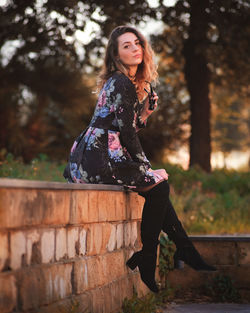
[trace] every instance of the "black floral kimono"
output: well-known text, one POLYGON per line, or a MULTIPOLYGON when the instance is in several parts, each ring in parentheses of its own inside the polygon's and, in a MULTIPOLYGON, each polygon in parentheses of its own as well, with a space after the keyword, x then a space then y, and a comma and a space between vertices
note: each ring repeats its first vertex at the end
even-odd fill
POLYGON ((146 126, 138 121, 138 117, 143 107, 143 103, 139 103, 134 85, 126 75, 117 72, 111 77, 107 81, 100 92, 98 100, 93 117, 87 129, 77 138, 72 147, 68 164, 64 172, 64 176, 69 182, 80 183, 109 184, 123 185, 132 188, 152 185, 159 181, 159 177, 152 172, 150 163, 146 157, 139 140, 137 133, 139 129, 146 126))

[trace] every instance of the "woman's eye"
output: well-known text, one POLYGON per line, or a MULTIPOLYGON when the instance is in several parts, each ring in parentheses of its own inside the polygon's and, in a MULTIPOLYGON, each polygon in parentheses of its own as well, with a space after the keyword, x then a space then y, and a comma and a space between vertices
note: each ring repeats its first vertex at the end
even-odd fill
POLYGON ((130 47, 127 45, 124 46, 125 50, 126 49, 130 47))

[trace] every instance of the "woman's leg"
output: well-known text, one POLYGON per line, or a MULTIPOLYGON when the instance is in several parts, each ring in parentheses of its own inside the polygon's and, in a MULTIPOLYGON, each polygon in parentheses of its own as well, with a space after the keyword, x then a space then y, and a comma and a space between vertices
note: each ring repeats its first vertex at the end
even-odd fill
POLYGON ((181 264, 180 261, 183 261, 194 269, 197 270, 214 271, 217 269, 214 267, 209 265, 203 260, 198 252, 189 238, 177 216, 172 204, 168 197, 166 208, 166 212, 164 220, 162 229, 175 244, 177 249, 174 256, 175 266, 177 268, 181 268, 181 264))
POLYGON ((166 202, 169 196, 169 187, 167 181, 163 181, 146 192, 140 192, 140 195, 144 197, 145 201, 143 209, 141 226, 141 230, 142 250, 137 252, 127 261, 127 265, 133 270, 137 265, 139 268, 141 277, 144 283, 154 292, 158 292, 158 288, 155 282, 155 274, 157 254, 158 238, 163 226, 163 222, 165 217, 166 209, 166 202))

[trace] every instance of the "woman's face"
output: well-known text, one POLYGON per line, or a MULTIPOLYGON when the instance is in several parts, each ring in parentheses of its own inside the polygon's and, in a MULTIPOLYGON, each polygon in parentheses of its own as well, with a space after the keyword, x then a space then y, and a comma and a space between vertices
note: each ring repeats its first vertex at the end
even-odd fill
POLYGON ((142 62, 143 58, 143 51, 142 47, 138 38, 134 33, 128 32, 127 32, 118 37, 118 57, 123 64, 129 67, 133 67, 137 66, 142 62))

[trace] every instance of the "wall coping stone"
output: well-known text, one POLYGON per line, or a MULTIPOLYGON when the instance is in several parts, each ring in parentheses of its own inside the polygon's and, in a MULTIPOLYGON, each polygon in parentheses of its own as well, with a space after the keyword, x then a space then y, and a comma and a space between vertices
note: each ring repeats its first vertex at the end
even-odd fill
POLYGON ((250 234, 241 234, 237 235, 238 234, 234 235, 195 235, 189 236, 192 241, 219 241, 236 242, 250 242, 250 234))
POLYGON ((84 184, 55 182, 45 181, 26 180, 22 179, 2 178, 0 178, 0 188, 12 188, 35 189, 50 189, 55 190, 53 189, 62 190, 98 190, 121 191, 125 191, 125 187, 117 185, 97 184, 84 184))

